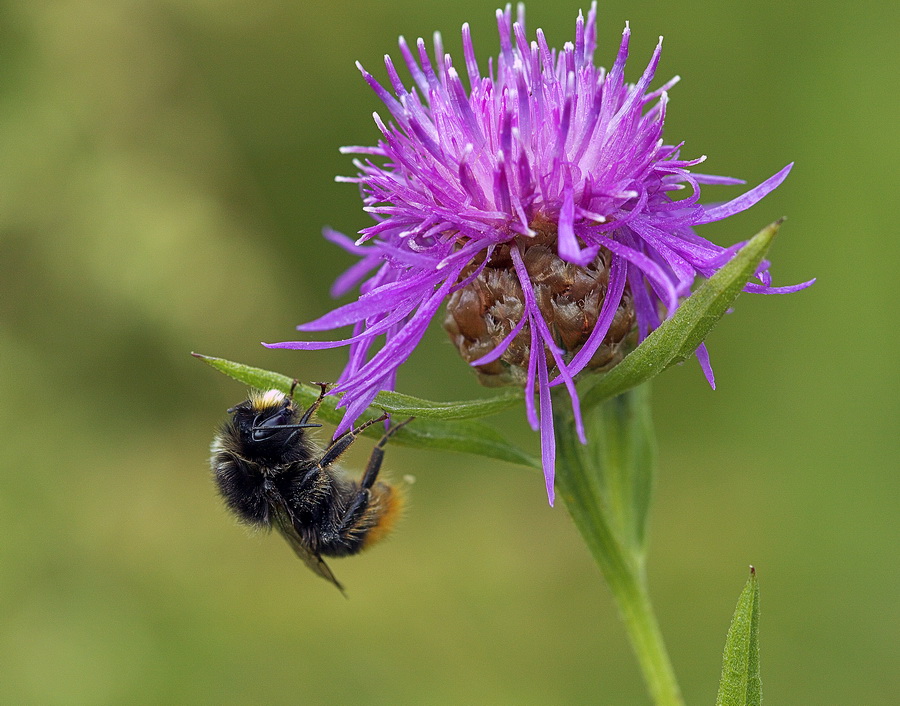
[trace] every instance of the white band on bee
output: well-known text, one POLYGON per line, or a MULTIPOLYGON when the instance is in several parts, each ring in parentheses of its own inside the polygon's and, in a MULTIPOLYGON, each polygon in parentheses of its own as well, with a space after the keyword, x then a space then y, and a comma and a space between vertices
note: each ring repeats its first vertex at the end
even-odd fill
POLYGON ((283 402, 286 396, 282 391, 275 389, 271 389, 261 393, 255 392, 251 394, 252 405, 254 409, 266 409, 280 406, 283 402))

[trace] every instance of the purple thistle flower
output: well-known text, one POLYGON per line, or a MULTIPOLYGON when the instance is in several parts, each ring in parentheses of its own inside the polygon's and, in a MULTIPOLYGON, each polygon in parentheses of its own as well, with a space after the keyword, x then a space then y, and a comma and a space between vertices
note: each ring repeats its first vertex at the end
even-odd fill
MULTIPOLYGON (((461 353, 483 372, 503 359, 501 382, 524 385, 527 419, 540 433, 547 492, 552 505, 555 449, 549 388, 565 384, 571 398, 579 437, 585 442, 574 378, 588 367, 596 368, 600 349, 624 345, 624 334, 635 329, 640 342, 689 294, 696 276, 709 277, 730 260, 743 243, 725 249, 697 236, 692 227, 726 218, 752 206, 782 183, 792 164, 729 203, 707 206, 699 204, 700 184, 743 184, 741 180, 691 172, 706 158, 681 159, 679 145, 665 145, 662 136, 668 93, 678 77, 651 91, 650 86, 659 61, 662 39, 636 84, 623 81, 630 33, 627 23, 616 59, 608 72, 592 63, 596 42, 596 6, 593 2, 586 21, 579 13, 574 42, 551 51, 540 28, 531 44, 526 39, 523 5, 514 24, 510 7, 496 11, 502 51, 481 76, 467 23, 461 28, 469 93, 435 33, 433 66, 421 38, 413 51, 401 37, 400 51, 416 86, 407 90, 389 56, 384 58, 391 92, 358 64, 363 76, 388 109, 393 123, 373 114, 382 136, 376 147, 344 147, 342 152, 360 155, 357 176, 338 179, 359 184, 366 210, 376 222, 355 242, 329 229, 324 236, 361 259, 336 280, 331 294, 339 296, 360 284, 359 298, 297 329, 316 332, 352 325, 351 337, 331 342, 284 342, 267 346, 302 350, 349 346, 349 361, 333 392, 341 393, 345 416, 336 434, 346 431, 380 391, 394 389, 397 368, 410 356, 444 301, 452 299, 455 319, 444 325, 458 333, 465 325, 465 302, 495 286, 497 299, 481 303, 481 314, 491 310, 490 350, 479 356, 460 342, 461 353), (538 266, 542 263, 566 282, 547 296, 538 266), (573 301, 569 290, 579 277, 603 285, 573 301), (577 341, 565 343, 565 321, 582 321, 577 341), (505 305, 506 327, 496 325, 496 307, 505 305), (688 187, 690 194, 675 201, 670 194, 688 187), (380 335, 386 338, 377 353, 369 354, 380 335), (622 329, 613 341, 610 328, 622 329)), ((767 293, 793 292, 809 285, 774 287, 764 261, 744 291, 767 293)), ((695 353, 711 385, 715 384, 704 345, 695 353)))

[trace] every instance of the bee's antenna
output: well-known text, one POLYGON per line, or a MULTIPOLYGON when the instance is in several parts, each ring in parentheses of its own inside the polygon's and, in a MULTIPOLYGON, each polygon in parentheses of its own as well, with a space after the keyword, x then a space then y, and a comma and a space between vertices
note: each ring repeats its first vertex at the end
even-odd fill
POLYGON ((322 424, 312 423, 302 423, 298 424, 276 425, 260 425, 252 427, 250 431, 277 429, 291 429, 314 428, 319 428, 323 426, 322 424))

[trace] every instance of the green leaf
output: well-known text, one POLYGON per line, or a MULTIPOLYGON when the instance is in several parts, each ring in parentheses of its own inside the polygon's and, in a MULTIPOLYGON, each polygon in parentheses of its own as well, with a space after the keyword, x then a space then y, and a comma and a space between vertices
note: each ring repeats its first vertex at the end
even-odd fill
POLYGON ((505 461, 539 470, 542 468, 540 460, 507 441, 497 430, 482 423, 470 420, 454 420, 448 421, 417 418, 414 422, 401 429, 395 437, 397 443, 419 448, 427 448, 474 454, 505 461))
POLYGON ((751 566, 750 577, 741 594, 728 632, 724 653, 722 674, 716 702, 716 706, 758 706, 761 702, 761 686, 758 637, 759 625, 759 589, 755 569, 751 566))
POLYGON ((782 222, 778 221, 766 227, 752 238, 733 258, 680 305, 673 316, 658 327, 636 348, 582 396, 582 406, 586 408, 613 397, 654 377, 669 367, 684 360, 694 352, 706 336, 732 305, 763 259, 782 222))
MULTIPOLYGON (((475 410, 499 410, 512 404, 513 396, 499 397, 500 403, 489 400, 460 403, 454 411, 446 406, 454 403, 435 403, 392 392, 382 404, 382 392, 374 404, 360 418, 360 422, 379 416, 384 411, 403 416, 416 416, 415 422, 400 429, 391 442, 412 447, 471 453, 537 469, 542 467, 538 459, 509 442, 493 428, 478 422, 452 415, 474 414, 475 410)), ((277 373, 219 358, 193 353, 195 357, 236 380, 258 389, 277 389, 289 394, 295 379, 277 373)), ((338 398, 329 395, 323 401, 317 413, 317 418, 337 425, 343 418, 343 411, 337 409, 338 398)), ((293 398, 302 406, 312 404, 319 396, 319 387, 301 382, 294 389, 293 398)), ((363 432, 370 437, 379 438, 383 431, 374 426, 363 432)))
POLYGON ((380 392, 375 400, 375 404, 389 412, 424 418, 445 420, 478 418, 494 414, 512 407, 523 404, 524 394, 522 389, 510 389, 492 397, 473 400, 449 402, 435 402, 391 391, 380 392))
MULTIPOLYGON (((277 389, 285 393, 289 393, 294 380, 288 376, 220 358, 192 352, 191 355, 238 381, 260 390, 277 389)), ((319 389, 311 385, 299 383, 295 391, 295 398, 301 402, 313 401, 318 397, 319 389)), ((323 403, 324 408, 329 400, 327 399, 323 403)), ((334 407, 333 403, 330 407, 334 407)))
MULTIPOLYGON (((525 396, 521 389, 513 389, 488 398, 453 402, 435 402, 392 391, 379 392, 372 406, 392 414, 442 420, 469 419, 487 416, 521 404, 525 396)), ((225 374, 258 389, 278 389, 288 393, 294 380, 287 376, 223 359, 194 353, 193 355, 225 374)), ((295 399, 309 404, 319 396, 318 386, 300 383, 295 390, 295 399)), ((342 415, 339 411, 336 417, 328 421, 337 421, 342 415)))

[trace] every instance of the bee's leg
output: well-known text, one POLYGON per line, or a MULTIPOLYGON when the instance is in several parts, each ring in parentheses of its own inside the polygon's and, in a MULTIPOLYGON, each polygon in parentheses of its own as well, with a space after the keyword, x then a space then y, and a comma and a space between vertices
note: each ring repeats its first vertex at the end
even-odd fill
MULTIPOLYGON (((300 420, 299 424, 306 424, 315 413, 321 404, 327 392, 329 383, 317 382, 320 387, 320 393, 318 397, 308 409, 304 413, 300 420)), ((299 382, 295 379, 291 387, 290 396, 292 397, 295 389, 299 382)))
POLYGON ((366 470, 361 481, 361 488, 366 489, 371 488, 377 478, 384 456, 384 448, 391 436, 408 423, 413 421, 414 417, 410 417, 404 421, 389 428, 373 449, 368 462, 366 470))
POLYGON ((318 464, 319 468, 323 469, 327 468, 341 457, 352 444, 363 430, 372 425, 385 420, 389 418, 389 414, 385 413, 378 417, 367 421, 358 427, 353 428, 343 434, 333 441, 323 455, 318 464))
POLYGON ((381 439, 374 447, 358 490, 350 500, 335 528, 336 534, 347 542, 360 540, 351 540, 354 528, 368 505, 370 497, 370 489, 375 483, 384 458, 384 448, 393 434, 415 418, 411 417, 403 422, 392 426, 387 430, 381 439))

